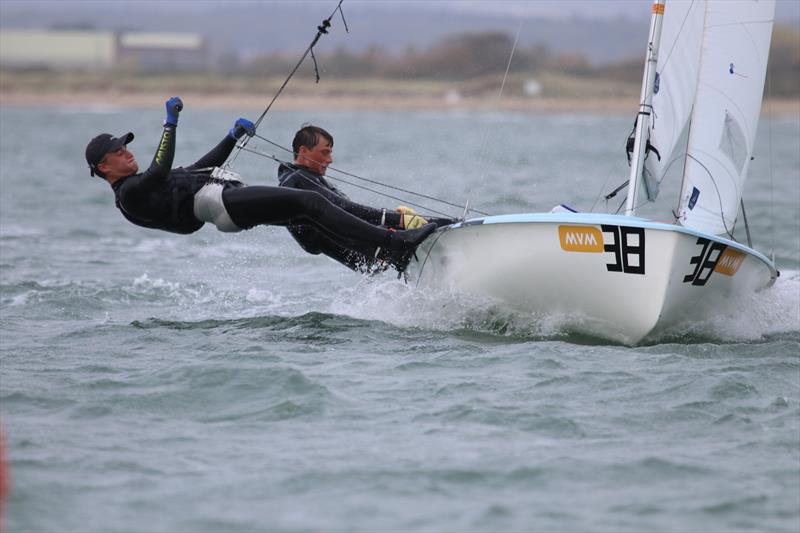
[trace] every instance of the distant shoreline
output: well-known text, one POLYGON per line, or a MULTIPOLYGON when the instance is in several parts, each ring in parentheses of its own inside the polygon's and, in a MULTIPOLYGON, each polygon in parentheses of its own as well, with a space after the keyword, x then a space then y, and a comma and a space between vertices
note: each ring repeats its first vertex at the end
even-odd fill
MULTIPOLYGON (((636 111, 637 101, 629 97, 607 98, 510 97, 506 98, 462 98, 454 101, 432 96, 395 96, 334 94, 321 97, 282 95, 272 109, 287 111, 307 110, 422 111, 465 111, 469 112, 500 111, 531 113, 556 113, 583 112, 616 114, 636 111)), ((32 93, 8 90, 0 92, 0 107, 58 106, 73 107, 111 106, 115 107, 148 108, 158 104, 172 94, 134 91, 72 91, 68 92, 46 91, 32 93)), ((215 94, 183 92, 179 95, 188 103, 199 108, 242 110, 263 110, 273 95, 244 93, 215 94)), ((800 98, 792 99, 775 99, 764 102, 763 113, 800 116, 800 98)))

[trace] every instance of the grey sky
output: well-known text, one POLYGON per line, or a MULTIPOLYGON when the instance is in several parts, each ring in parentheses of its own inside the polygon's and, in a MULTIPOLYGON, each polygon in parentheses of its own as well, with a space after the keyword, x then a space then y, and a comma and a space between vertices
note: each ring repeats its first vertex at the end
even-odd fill
MULTIPOLYGON (((409 47, 425 49, 449 34, 482 31, 515 33, 522 22, 521 46, 542 45, 557 53, 579 53, 598 64, 638 57, 643 53, 651 0, 344 0, 343 9, 351 31, 345 34, 339 16, 334 19, 334 27, 320 50, 331 50, 341 47, 359 51, 375 44, 392 53, 401 53, 409 47)), ((230 55, 246 58, 263 53, 304 50, 319 23, 335 9, 338 0, 0 0, 0 28, 86 28, 162 32, 193 32, 207 36, 213 56, 230 55)), ((800 28, 800 0, 778 0, 777 19, 800 28)))
MULTIPOLYGON (((459 12, 482 13, 500 15, 521 15, 560 18, 578 17, 607 19, 611 18, 648 16, 650 0, 346 0, 343 5, 348 10, 381 5, 392 8, 425 9, 443 9, 459 12)), ((130 12, 160 10, 164 12, 194 12, 199 13, 225 6, 235 9, 245 9, 249 6, 290 5, 302 5, 301 9, 334 8, 337 0, 123 0, 1 0, 0 12, 16 11, 21 10, 38 14, 44 11, 66 13, 73 9, 97 10, 112 7, 121 7, 130 12)), ((776 16, 779 20, 790 21, 800 19, 800 0, 777 0, 776 16)))

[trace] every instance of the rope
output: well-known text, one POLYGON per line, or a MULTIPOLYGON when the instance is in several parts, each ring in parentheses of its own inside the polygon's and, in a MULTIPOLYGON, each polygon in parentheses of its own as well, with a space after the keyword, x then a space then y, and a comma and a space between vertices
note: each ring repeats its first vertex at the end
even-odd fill
MULTIPOLYGON (((462 209, 463 205, 451 202, 446 200, 392 185, 372 179, 363 177, 328 165, 327 169, 358 180, 397 191, 440 203, 455 208, 462 209)), ((394 197, 380 191, 361 186, 335 176, 326 176, 329 178, 340 182, 349 184, 368 191, 400 201, 407 201, 403 199, 394 197)), ((280 149, 288 153, 294 153, 292 150, 260 135, 256 134, 255 136, 271 145, 280 149)), ((469 210, 488 217, 490 214, 474 209, 469 210)), ((442 215, 445 214, 426 207, 423 208, 442 215)), ((423 207, 411 202, 407 202, 418 207, 423 207)), ((260 155, 264 153, 254 152, 260 155)), ((276 157, 275 161, 280 161, 276 157)))
MULTIPOLYGON (((455 218, 449 214, 409 200, 398 197, 340 178, 329 176, 325 176, 340 182, 345 183, 354 187, 364 190, 407 204, 417 207, 428 212, 448 218, 455 218)), ((281 159, 277 156, 249 148, 245 146, 240 146, 241 150, 269 159, 278 163, 286 165, 290 164, 289 162, 281 159)), ((448 204, 461 209, 461 206, 457 204, 448 204)), ((431 199, 447 203, 446 201, 435 199, 437 198, 428 197, 431 199)), ((393 187, 376 182, 378 185, 382 185, 386 187, 395 188, 393 187)), ((366 179, 353 175, 351 175, 359 179, 366 179)), ((407 191, 413 194, 419 194, 412 191, 407 191)), ((332 167, 327 167, 332 170, 337 170, 332 167)), ((337 171, 342 173, 349 174, 342 171, 337 171)))
MULTIPOLYGON (((602 191, 606 186, 611 176, 614 171, 614 165, 612 165, 607 174, 605 180, 599 190, 596 198, 594 202, 588 212, 593 212, 599 201, 602 195, 602 191)), ((628 181, 627 181, 618 187, 613 191, 605 196, 606 204, 609 199, 614 197, 618 192, 628 185, 628 181)))
MULTIPOLYGON (((255 122, 256 129, 258 127, 282 92, 309 54, 313 55, 313 48, 324 34, 328 34, 328 30, 331 26, 331 20, 338 10, 342 15, 342 19, 344 23, 346 31, 349 33, 341 7, 343 0, 340 0, 337 6, 328 18, 322 21, 321 25, 317 27, 317 33, 311 43, 308 47, 276 93, 270 102, 267 107, 255 122)), ((319 82, 319 73, 315 57, 314 60, 316 77, 316 82, 319 82)))
MULTIPOLYGON (((496 100, 499 102, 502 97, 503 91, 509 74, 512 61, 519 39, 523 22, 520 18, 514 42, 511 49, 503 78, 500 85, 496 100)), ((485 181, 486 153, 489 137, 489 128, 486 128, 478 158, 480 165, 479 173, 481 181, 485 181)), ((476 210, 470 210, 478 213, 483 214, 476 210)))
MULTIPOLYGON (((449 218, 454 218, 451 214, 443 212, 428 206, 378 190, 335 176, 325 175, 326 178, 386 197, 404 204, 408 204, 434 214, 449 218)), ((460 209, 464 206, 431 196, 366 178, 332 167, 328 167, 329 170, 369 183, 408 194, 410 194, 460 209)), ((258 155, 284 165, 290 164, 289 162, 282 159, 275 155, 242 146, 241 149, 252 154, 258 155)), ((263 137, 256 135, 256 136, 272 145, 288 152, 292 151, 280 145, 263 137)), ((484 216, 489 216, 489 214, 476 210, 472 210, 484 216)))
POLYGON ((753 247, 751 235, 749 225, 746 214, 745 205, 743 199, 740 199, 740 203, 745 227, 748 245, 751 249, 753 247))
POLYGON ((520 20, 514 42, 509 57, 506 67, 503 79, 501 83, 497 97, 498 101, 502 97, 503 91, 507 80, 511 65, 514 53, 518 44, 521 31, 522 27, 522 20, 520 20))
POLYGON ((733 233, 735 229, 736 220, 734 217, 733 228, 729 229, 726 220, 723 208, 721 195, 713 175, 710 171, 701 161, 690 154, 687 153, 686 160, 692 160, 705 170, 708 176, 715 188, 720 209, 720 217, 725 231, 729 238, 735 242, 738 242, 733 233))
MULTIPOLYGON (((366 178, 329 166, 328 169, 353 178, 407 194, 414 195, 428 200, 435 201, 448 206, 463 209, 463 205, 457 204, 446 200, 410 190, 394 186, 366 178)), ((357 185, 340 178, 333 176, 328 176, 332 179, 345 183, 394 199, 401 201, 407 201, 403 199, 394 197, 380 191, 375 190, 362 186, 357 185)), ((489 214, 475 209, 468 210, 485 216, 489 216, 489 214)), ((426 208, 439 214, 444 214, 429 208, 426 208)), ((423 207, 417 204, 412 204, 418 207, 423 207)), ((451 215, 444 215, 449 217, 451 215)))
MULTIPOLYGON (((313 49, 323 35, 328 33, 328 29, 331 25, 331 20, 338 11, 341 16, 346 32, 350 33, 341 6, 344 0, 339 0, 338 4, 329 17, 323 20, 321 25, 317 27, 317 33, 303 54, 277 91, 265 109, 254 123, 255 127, 258 128, 276 101, 304 61, 310 55, 314 64, 316 82, 320 82, 320 77, 316 57, 313 49)), ((332 171, 377 185, 430 200, 461 209, 463 206, 448 201, 365 178, 333 167, 327 167, 332 171)), ((424 209, 443 216, 450 217, 450 215, 389 194, 356 184, 343 179, 329 176, 333 179, 386 197, 424 209)), ((250 140, 250 136, 245 136, 237 145, 237 150, 225 165, 230 167, 242 151, 247 151, 273 160, 279 163, 286 163, 273 155, 246 148, 250 140)), ((292 154, 292 151, 257 134, 253 135, 292 154)), ((471 210, 477 213, 488 216, 488 214, 477 210, 471 210)), ((506 68, 506 77, 509 72, 506 68)), ((505 84, 505 77, 502 83, 505 84)))
MULTIPOLYGON (((346 30, 349 34, 349 31, 341 7, 343 0, 339 0, 338 4, 329 17, 322 21, 321 25, 317 27, 317 32, 311 43, 307 48, 297 63, 284 81, 263 112, 254 123, 256 129, 257 129, 287 85, 310 53, 314 63, 316 79, 317 84, 320 79, 317 63, 313 53, 313 48, 324 34, 328 34, 328 30, 331 26, 331 20, 337 11, 340 13, 346 30)), ((228 165, 234 162, 243 148, 249 143, 249 136, 245 136, 239 145, 237 145, 238 149, 228 165)))
POLYGON ((770 200, 770 213, 771 247, 771 256, 773 267, 775 263, 775 236, 776 232, 775 217, 774 191, 773 174, 773 139, 772 98, 772 73, 770 69, 767 78, 767 91, 768 95, 767 104, 768 108, 767 119, 768 124, 769 166, 770 200))

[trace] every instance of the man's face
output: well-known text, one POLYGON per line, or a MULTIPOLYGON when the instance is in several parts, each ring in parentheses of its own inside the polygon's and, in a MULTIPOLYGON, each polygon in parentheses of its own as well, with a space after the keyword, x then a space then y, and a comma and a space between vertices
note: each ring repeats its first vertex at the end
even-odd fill
POLYGON ((328 166, 332 163, 332 148, 330 143, 321 135, 316 145, 311 150, 304 146, 299 147, 297 163, 321 175, 324 175, 328 166))
POLYGON ((139 167, 132 153, 128 151, 126 145, 117 150, 107 153, 98 165, 98 169, 104 173, 107 177, 112 179, 131 175, 136 173, 139 167))

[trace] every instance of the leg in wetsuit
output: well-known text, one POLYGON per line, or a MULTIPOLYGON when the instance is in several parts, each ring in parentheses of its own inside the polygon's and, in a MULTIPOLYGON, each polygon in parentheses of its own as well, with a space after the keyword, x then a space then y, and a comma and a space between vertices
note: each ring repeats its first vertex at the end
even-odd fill
POLYGON ((416 246, 436 228, 435 223, 416 230, 390 232, 384 228, 372 225, 354 216, 333 204, 317 192, 281 187, 259 186, 227 187, 222 193, 222 200, 232 221, 241 228, 248 229, 258 225, 286 225, 290 223, 311 225, 345 247, 368 254, 374 253, 376 247, 385 247, 397 251, 405 251, 416 246))

